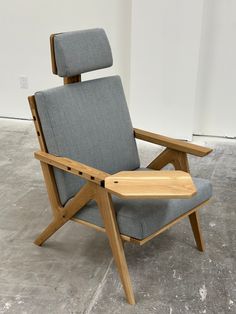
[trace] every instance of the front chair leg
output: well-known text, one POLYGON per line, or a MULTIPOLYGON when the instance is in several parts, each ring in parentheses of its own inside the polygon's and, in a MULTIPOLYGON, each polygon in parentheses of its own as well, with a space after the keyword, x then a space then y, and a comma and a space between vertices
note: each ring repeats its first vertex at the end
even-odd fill
POLYGON ((122 241, 120 235, 116 220, 115 212, 113 206, 110 194, 102 188, 98 188, 98 191, 96 200, 101 213, 109 240, 115 262, 119 272, 128 303, 131 304, 135 304, 135 300, 132 287, 127 265, 122 241))
POLYGON ((195 211, 193 213, 189 215, 189 218, 191 225, 194 236, 197 246, 198 250, 203 252, 205 249, 205 247, 201 232, 199 220, 198 213, 199 212, 195 211))

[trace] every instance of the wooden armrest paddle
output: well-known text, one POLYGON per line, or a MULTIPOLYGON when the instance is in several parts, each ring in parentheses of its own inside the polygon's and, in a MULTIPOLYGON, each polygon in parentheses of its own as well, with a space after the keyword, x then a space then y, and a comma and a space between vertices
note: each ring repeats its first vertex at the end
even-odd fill
POLYGON ((169 199, 190 198, 195 195, 197 191, 191 177, 188 173, 181 171, 122 171, 110 176, 105 178, 105 188, 114 194, 122 198, 142 198, 169 199))

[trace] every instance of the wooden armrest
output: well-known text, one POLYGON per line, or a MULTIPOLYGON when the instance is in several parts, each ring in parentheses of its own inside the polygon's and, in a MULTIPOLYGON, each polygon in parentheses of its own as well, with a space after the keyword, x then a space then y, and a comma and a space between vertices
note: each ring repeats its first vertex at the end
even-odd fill
POLYGON ((62 157, 58 157, 54 155, 41 151, 39 151, 34 153, 36 159, 40 160, 40 161, 60 169, 78 176, 92 182, 96 183, 103 186, 105 178, 110 175, 109 174, 84 164, 77 161, 72 160, 68 158, 62 157))
POLYGON ((106 177, 105 182, 105 188, 112 193, 122 198, 136 198, 166 199, 180 199, 190 198, 196 194, 196 188, 193 182, 191 177, 188 173, 181 171, 123 171, 106 177))
POLYGON ((156 144, 175 150, 191 154, 197 156, 202 157, 208 155, 212 150, 213 149, 209 148, 189 143, 184 141, 178 140, 164 136, 139 129, 134 128, 134 134, 137 139, 143 140, 152 143, 156 144))

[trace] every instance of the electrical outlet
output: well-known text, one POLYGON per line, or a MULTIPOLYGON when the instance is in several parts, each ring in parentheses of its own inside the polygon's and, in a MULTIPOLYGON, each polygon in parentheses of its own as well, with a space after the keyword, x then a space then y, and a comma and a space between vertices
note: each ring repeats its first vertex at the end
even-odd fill
POLYGON ((21 89, 28 89, 29 85, 28 87, 28 77, 26 76, 19 76, 19 84, 21 89))

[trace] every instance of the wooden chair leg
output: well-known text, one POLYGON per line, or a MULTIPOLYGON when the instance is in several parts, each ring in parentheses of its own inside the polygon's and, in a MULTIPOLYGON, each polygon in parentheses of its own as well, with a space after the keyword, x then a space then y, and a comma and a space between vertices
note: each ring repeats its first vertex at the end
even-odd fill
POLYGON ((54 219, 48 226, 37 238, 34 242, 35 244, 40 246, 49 238, 60 228, 69 220, 89 201, 93 198, 95 192, 94 185, 91 183, 86 183, 81 189, 75 196, 71 202, 66 206, 63 208, 58 208, 57 213, 58 213, 56 217, 54 219))
POLYGON ((189 215, 189 218, 193 232, 196 243, 198 250, 203 252, 205 249, 205 247, 201 231, 200 226, 198 214, 198 212, 196 211, 189 215))
POLYGON ((126 296, 127 300, 129 304, 135 304, 135 300, 132 287, 127 265, 122 242, 116 220, 115 212, 113 206, 110 194, 101 188, 98 191, 98 196, 96 200, 102 216, 103 218, 105 227, 109 240, 112 251, 121 279, 126 296))
POLYGON ((54 221, 50 223, 46 229, 38 236, 34 242, 36 245, 40 246, 49 238, 61 227, 63 226, 65 222, 61 219, 54 220, 54 221))

